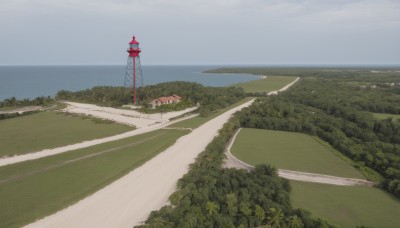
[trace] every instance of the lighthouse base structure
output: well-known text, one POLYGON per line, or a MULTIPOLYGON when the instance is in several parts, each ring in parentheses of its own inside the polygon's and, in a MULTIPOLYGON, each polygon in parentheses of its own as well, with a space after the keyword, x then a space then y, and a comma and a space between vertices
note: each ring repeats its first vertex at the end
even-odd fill
POLYGON ((137 100, 137 88, 143 86, 143 81, 141 65, 140 60, 140 56, 136 56, 138 57, 128 57, 125 77, 124 84, 125 87, 132 88, 132 95, 133 104, 136 104, 137 100))

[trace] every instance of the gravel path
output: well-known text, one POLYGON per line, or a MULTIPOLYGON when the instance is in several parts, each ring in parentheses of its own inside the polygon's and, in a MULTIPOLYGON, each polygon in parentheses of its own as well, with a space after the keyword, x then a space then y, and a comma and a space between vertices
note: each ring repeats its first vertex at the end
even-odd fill
POLYGON ((195 129, 189 134, 178 139, 176 143, 152 159, 128 174, 90 196, 67 208, 32 224, 28 225, 28 227, 99 227, 131 227, 139 224, 146 219, 151 211, 159 209, 166 204, 170 195, 175 191, 177 181, 188 171, 188 167, 218 133, 218 131, 233 113, 251 104, 253 100, 248 102, 226 112, 195 129))
MULTIPOLYGON (((340 177, 311 173, 295 171, 280 169, 278 169, 278 175, 283 178, 287 179, 300 181, 320 183, 336 185, 356 186, 357 185, 369 186, 371 187, 375 185, 376 183, 361 179, 357 179, 340 177)), ((231 148, 235 140, 241 129, 239 129, 232 138, 229 143, 227 147, 226 152, 227 157, 224 162, 223 167, 228 168, 232 168, 245 169, 249 171, 254 169, 254 166, 248 164, 240 160, 231 154, 231 148)))

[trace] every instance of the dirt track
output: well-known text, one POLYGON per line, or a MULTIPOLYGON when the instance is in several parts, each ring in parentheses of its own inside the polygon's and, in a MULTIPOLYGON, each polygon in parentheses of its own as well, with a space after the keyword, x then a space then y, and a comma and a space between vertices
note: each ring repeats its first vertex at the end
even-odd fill
MULTIPOLYGON (((339 185, 353 186, 357 185, 370 186, 372 187, 376 183, 361 179, 356 179, 340 177, 319 174, 303 172, 287 170, 282 169, 278 169, 278 175, 283 178, 293 180, 309 182, 322 183, 326 184, 339 185)), ((240 131, 240 128, 231 139, 226 152, 227 158, 224 163, 224 167, 229 168, 236 168, 250 170, 254 169, 254 167, 238 159, 233 155, 232 155, 230 151, 233 144, 237 136, 240 131)))

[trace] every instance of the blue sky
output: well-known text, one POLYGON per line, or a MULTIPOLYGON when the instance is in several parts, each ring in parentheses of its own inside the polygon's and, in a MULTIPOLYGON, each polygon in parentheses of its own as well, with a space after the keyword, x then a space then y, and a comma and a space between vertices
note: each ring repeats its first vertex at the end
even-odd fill
POLYGON ((338 0, 334 1, 322 0, 186 0, 23 0, 0 0, 0 65, 52 65, 125 64, 127 56, 126 49, 133 33, 141 43, 142 53, 142 64, 270 64, 400 64, 400 0, 338 0))

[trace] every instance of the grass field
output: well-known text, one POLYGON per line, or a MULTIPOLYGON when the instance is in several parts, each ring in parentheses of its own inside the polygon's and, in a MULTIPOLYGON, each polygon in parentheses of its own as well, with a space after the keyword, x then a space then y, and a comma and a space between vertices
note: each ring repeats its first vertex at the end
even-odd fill
POLYGON ((232 147, 231 153, 241 160, 252 165, 267 163, 274 165, 278 168, 299 171, 354 178, 364 178, 362 174, 343 160, 334 154, 325 146, 309 135, 298 133, 287 132, 256 129, 249 129, 243 128, 237 137, 232 147))
POLYGON ((394 120, 398 120, 400 119, 400 115, 391 114, 379 113, 372 113, 375 118, 382 120, 389 118, 392 118, 394 120))
POLYGON ((109 136, 125 132, 134 129, 131 127, 113 123, 105 123, 97 121, 97 123, 90 119, 84 119, 80 117, 67 116, 63 113, 49 112, 41 112, 36 114, 15 118, 3 120, 0 121, 0 157, 18 154, 23 154, 67 145, 93 139, 109 136))
POLYGON ((210 120, 223 113, 246 102, 254 98, 251 97, 247 97, 232 105, 227 107, 228 108, 220 109, 218 110, 209 116, 205 117, 201 117, 199 116, 188 119, 174 124, 169 126, 170 127, 176 127, 191 128, 193 129, 198 127, 210 120))
POLYGON ((231 86, 240 87, 241 87, 246 91, 244 92, 257 93, 262 93, 279 90, 280 89, 295 80, 295 77, 283 76, 268 76, 267 78, 263 79, 255 80, 247 82, 235 84, 231 86))
POLYGON ((310 210, 315 217, 319 217, 328 221, 333 224, 337 224, 341 227, 354 227, 362 225, 369 227, 386 227, 390 228, 399 226, 400 222, 400 201, 391 196, 380 189, 360 186, 338 186, 294 181, 290 181, 292 186, 291 200, 295 208, 304 208, 310 210))
POLYGON ((0 227, 18 227, 55 212, 91 194, 131 171, 170 146, 180 137, 189 132, 180 130, 159 130, 120 140, 70 152, 7 166, 0 167, 0 227))

